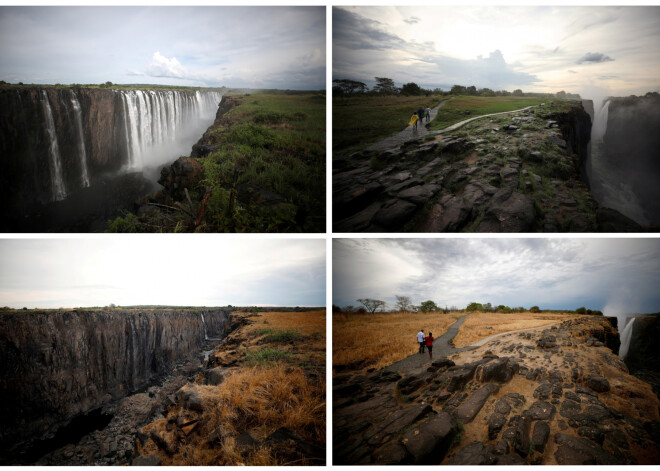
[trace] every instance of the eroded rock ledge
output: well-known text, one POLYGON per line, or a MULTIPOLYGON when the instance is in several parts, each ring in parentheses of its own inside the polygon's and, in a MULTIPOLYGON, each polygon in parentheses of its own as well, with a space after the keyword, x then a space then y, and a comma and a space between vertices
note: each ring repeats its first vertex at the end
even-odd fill
POLYGON ((590 117, 580 103, 566 103, 560 106, 547 104, 511 114, 483 118, 467 124, 454 131, 442 132, 409 141, 384 151, 363 151, 333 162, 333 210, 335 232, 553 232, 641 231, 641 227, 616 211, 598 207, 590 194, 586 181, 585 168, 591 125, 590 117))
POLYGON ((451 465, 510 464, 554 464, 567 465, 590 464, 656 464, 660 458, 658 400, 649 385, 628 374, 628 370, 611 349, 618 350, 618 335, 609 318, 584 317, 567 321, 542 331, 507 334, 477 349, 447 358, 436 359, 425 367, 411 371, 370 371, 368 375, 343 375, 334 377, 334 464, 447 464, 451 465))

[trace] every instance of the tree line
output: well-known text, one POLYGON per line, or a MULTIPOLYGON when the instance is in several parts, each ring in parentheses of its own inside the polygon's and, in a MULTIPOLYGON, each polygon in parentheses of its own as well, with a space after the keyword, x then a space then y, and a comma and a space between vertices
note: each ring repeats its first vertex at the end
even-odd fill
POLYGON ((427 96, 434 95, 459 95, 493 97, 500 96, 541 97, 567 99, 580 99, 580 95, 561 91, 555 94, 549 93, 539 93, 523 92, 520 88, 512 91, 500 90, 496 91, 489 88, 478 88, 473 85, 469 86, 455 85, 449 90, 445 91, 439 88, 432 89, 425 89, 413 82, 407 83, 398 88, 391 78, 383 77, 375 77, 376 85, 371 89, 363 82, 347 79, 337 79, 333 80, 333 96, 379 95, 427 96))
POLYGON ((550 313, 572 313, 590 315, 604 315, 600 310, 594 310, 581 307, 574 310, 544 310, 535 305, 527 309, 524 307, 511 307, 503 305, 499 305, 495 306, 490 303, 483 303, 471 302, 464 308, 459 308, 455 306, 441 308, 432 300, 427 300, 422 302, 418 305, 413 304, 409 296, 395 295, 396 300, 393 307, 390 309, 385 301, 371 298, 365 298, 357 299, 361 306, 348 305, 343 307, 332 305, 333 313, 361 314, 373 314, 377 312, 396 312, 413 313, 442 312, 446 314, 449 312, 475 312, 498 313, 520 313, 524 312, 539 313, 543 312, 550 313))

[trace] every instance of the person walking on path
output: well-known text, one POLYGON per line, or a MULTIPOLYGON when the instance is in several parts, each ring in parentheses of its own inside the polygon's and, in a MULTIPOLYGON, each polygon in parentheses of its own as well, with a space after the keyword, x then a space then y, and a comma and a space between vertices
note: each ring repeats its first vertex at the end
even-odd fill
POLYGON ((417 128, 417 123, 419 119, 419 118, 416 112, 414 112, 411 117, 409 124, 410 125, 416 130, 417 128))
POLYGON ((430 115, 431 111, 430 107, 427 106, 426 111, 425 109, 425 114, 426 122, 428 123, 430 120, 430 115))
POLYGON ((434 339, 432 335, 432 332, 429 332, 429 335, 425 338, 425 342, 429 355, 430 360, 432 361, 432 357, 433 341, 434 339))
POLYGON ((424 353, 425 340, 425 336, 422 328, 420 331, 417 335, 417 340, 419 347, 419 353, 422 354, 424 353))
POLYGON ((417 112, 418 114, 419 119, 421 122, 424 118, 425 113, 424 108, 420 107, 417 112))

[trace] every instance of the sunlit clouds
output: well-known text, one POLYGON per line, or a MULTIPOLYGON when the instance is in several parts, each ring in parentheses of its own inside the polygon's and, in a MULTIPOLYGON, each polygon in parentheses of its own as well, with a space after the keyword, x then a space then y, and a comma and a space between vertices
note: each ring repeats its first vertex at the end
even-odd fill
POLYGON ((589 99, 596 89, 611 95, 643 94, 660 88, 660 6, 639 7, 600 6, 596 7, 480 7, 476 6, 400 7, 362 7, 334 7, 333 12, 333 78, 373 82, 375 76, 392 78, 398 84, 414 82, 425 88, 441 88, 447 90, 456 84, 484 88, 554 93, 561 90, 580 93, 589 99))
POLYGON ((0 273, 0 306, 55 308, 62 307, 147 304, 216 306, 229 304, 238 305, 325 306, 325 240, 297 240, 221 239, 199 236, 192 240, 178 237, 104 239, 0 240, 0 257, 3 261, 0 273))
POLYGON ((4 7, 0 8, 0 80, 38 84, 47 83, 146 83, 193 86, 217 86, 263 88, 325 89, 325 7, 4 7))
POLYGON ((387 301, 393 308, 395 295, 409 296, 417 304, 429 298, 439 305, 463 308, 472 301, 513 307, 538 305, 546 309, 574 309, 583 306, 593 309, 623 309, 627 312, 660 312, 660 240, 652 239, 444 239, 335 239, 333 246, 333 303, 340 306, 357 305, 357 298, 374 298, 387 301))

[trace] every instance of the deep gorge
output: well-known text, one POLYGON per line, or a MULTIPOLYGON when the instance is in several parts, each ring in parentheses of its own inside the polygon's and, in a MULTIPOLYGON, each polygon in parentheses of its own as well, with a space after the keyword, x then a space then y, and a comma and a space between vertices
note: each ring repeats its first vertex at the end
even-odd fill
POLYGON ((75 212, 86 200, 93 199, 97 205, 104 196, 108 196, 110 207, 126 203, 110 193, 131 193, 127 201, 154 190, 159 168, 190 152, 191 147, 213 121, 222 95, 219 91, 128 90, 111 89, 26 87, 22 88, 0 88, 0 152, 3 157, 0 199, 6 214, 0 229, 26 231, 57 230, 49 220, 34 227, 25 219, 40 213, 75 212), (76 207, 63 209, 68 204, 76 207), (80 200, 76 206, 70 202, 80 200))
POLYGON ((0 435, 0 454, 3 458, 19 449, 29 440, 50 436, 73 420, 127 395, 160 376, 167 374, 178 363, 200 352, 209 340, 220 340, 228 334, 230 310, 110 310, 98 311, 71 310, 57 311, 4 312, 0 316, 0 420, 3 425, 0 435))

